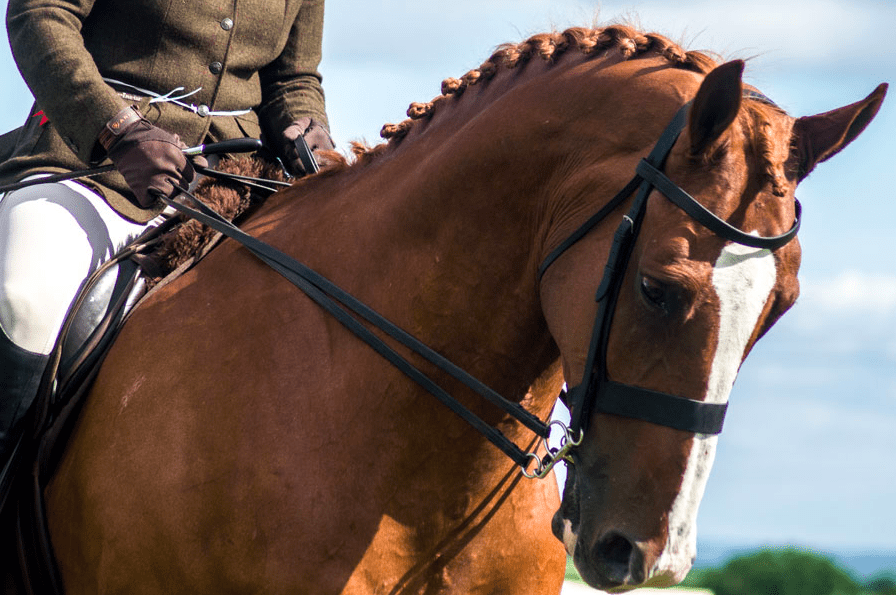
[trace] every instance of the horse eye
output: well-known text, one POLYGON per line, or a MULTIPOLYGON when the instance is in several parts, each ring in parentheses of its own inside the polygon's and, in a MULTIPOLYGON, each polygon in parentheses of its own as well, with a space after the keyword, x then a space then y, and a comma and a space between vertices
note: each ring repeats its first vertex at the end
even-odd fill
POLYGON ((665 311, 667 310, 667 299, 665 287, 654 280, 645 276, 641 278, 640 290, 645 300, 651 305, 665 311))

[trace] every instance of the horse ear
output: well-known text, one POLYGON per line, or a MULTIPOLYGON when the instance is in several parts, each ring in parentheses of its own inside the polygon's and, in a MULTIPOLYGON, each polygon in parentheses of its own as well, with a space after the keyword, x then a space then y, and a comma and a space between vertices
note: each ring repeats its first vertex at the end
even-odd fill
POLYGON ((741 60, 735 60, 717 67, 707 74, 696 95, 690 112, 689 127, 691 153, 697 155, 703 152, 727 130, 736 117, 740 107, 742 92, 742 84, 741 79, 745 63, 741 60))
POLYGON ((866 98, 856 103, 814 116, 801 117, 795 121, 792 136, 791 160, 795 161, 798 181, 804 179, 814 168, 817 164, 830 158, 848 145, 860 134, 876 115, 886 94, 888 84, 882 83, 866 98))

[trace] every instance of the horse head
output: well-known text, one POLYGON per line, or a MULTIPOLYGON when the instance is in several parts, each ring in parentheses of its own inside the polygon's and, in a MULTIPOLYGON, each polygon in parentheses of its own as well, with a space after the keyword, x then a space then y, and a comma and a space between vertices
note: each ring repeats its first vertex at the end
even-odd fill
MULTIPOLYGON (((627 399, 638 400, 637 390, 657 391, 696 402, 725 404, 742 361, 759 338, 793 305, 799 293, 800 246, 794 235, 799 223, 799 205, 794 196, 797 185, 818 163, 832 156, 854 139, 874 116, 887 90, 884 84, 861 102, 823 114, 794 120, 757 91, 744 88, 741 78, 744 62, 734 61, 699 73, 677 70, 649 71, 634 62, 614 64, 602 72, 601 85, 613 85, 614 70, 635 84, 618 89, 614 133, 574 150, 572 159, 583 165, 558 182, 555 224, 547 233, 545 254, 607 200, 604 179, 620 187, 634 167, 632 154, 644 155, 683 103, 691 101, 680 135, 660 167, 669 180, 715 216, 752 237, 782 239, 752 247, 743 235, 726 236, 722 227, 705 224, 654 187, 646 197, 640 221, 627 214, 633 232, 628 257, 606 266, 610 233, 587 232, 547 266, 540 283, 540 295, 550 331, 559 346, 566 383, 613 382, 636 389, 627 399), (616 268, 617 293, 597 287, 616 268), (602 320, 595 293, 610 311, 602 320), (640 110, 622 108, 639 101, 640 110)), ((572 406, 573 419, 581 415, 582 443, 572 451, 562 504, 551 525, 584 579, 594 587, 622 591, 641 586, 667 586, 682 581, 696 555, 696 515, 713 461, 718 435, 603 411, 590 392, 572 406)), ((611 233, 624 210, 620 209, 594 227, 611 233)), ((596 122, 587 114, 578 125, 583 131, 596 122)), ((605 118, 604 108, 592 109, 605 118)))

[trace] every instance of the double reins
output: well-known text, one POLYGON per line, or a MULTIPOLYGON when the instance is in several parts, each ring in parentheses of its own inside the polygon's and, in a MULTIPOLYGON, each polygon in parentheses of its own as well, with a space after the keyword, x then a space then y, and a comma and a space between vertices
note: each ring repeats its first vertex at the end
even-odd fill
POLYGON ((294 258, 246 233, 201 202, 192 194, 182 189, 196 204, 196 209, 162 196, 165 203, 179 212, 200 222, 236 241, 298 288, 345 327, 408 377, 434 396, 483 435, 525 470, 533 455, 522 450, 499 430, 489 425, 385 342, 359 320, 365 321, 461 383, 520 422, 544 440, 548 439, 551 424, 546 424, 519 404, 505 398, 326 278, 294 258))
POLYGON ((572 411, 569 428, 559 421, 544 422, 517 403, 502 396, 313 270, 284 253, 245 233, 186 192, 196 203, 197 209, 164 198, 169 206, 237 241, 299 288, 321 307, 393 365, 467 422, 521 467, 527 477, 544 477, 559 460, 571 461, 570 452, 583 441, 588 414, 593 410, 635 419, 694 433, 713 435, 721 432, 728 403, 708 403, 612 381, 607 372, 606 359, 610 328, 623 277, 646 210, 647 199, 654 188, 700 223, 724 239, 758 248, 774 250, 791 241, 799 229, 801 208, 797 200, 795 220, 790 230, 780 236, 760 237, 738 230, 706 209, 662 173, 665 161, 685 125, 690 107, 689 102, 678 111, 647 157, 640 162, 631 181, 595 214, 577 229, 546 257, 538 269, 539 282, 551 264, 637 191, 636 197, 617 229, 595 300, 599 303, 583 380, 561 397, 572 411), (546 453, 542 458, 533 452, 524 451, 497 429, 486 423, 364 325, 360 319, 381 331, 516 419, 542 439, 546 453), (555 424, 562 432, 559 449, 550 447, 547 440, 555 424), (534 459, 533 473, 528 470, 534 459))
MULTIPOLYGON (((115 170, 115 165, 111 163, 94 167, 68 172, 54 174, 33 176, 21 181, 0 185, 0 193, 5 193, 40 184, 47 184, 89 178, 104 174, 115 170)), ((245 138, 238 138, 213 143, 203 144, 183 149, 183 154, 188 157, 203 155, 216 155, 228 153, 247 153, 260 150, 263 145, 259 139, 245 138)), ((291 184, 274 180, 267 180, 225 173, 209 168, 194 166, 197 172, 211 177, 231 179, 269 193, 275 192, 279 188, 289 187, 291 184)))
MULTIPOLYGON (((646 202, 654 187, 707 229, 725 239, 748 246, 773 250, 791 241, 800 227, 800 202, 795 202, 796 217, 790 230, 780 236, 760 237, 738 230, 703 207, 661 172, 667 157, 685 125, 690 102, 678 111, 648 156, 640 162, 631 181, 545 258, 537 272, 538 282, 553 263, 637 191, 635 200, 617 228, 595 299, 599 304, 582 383, 560 394, 572 412, 569 427, 556 420, 546 423, 513 400, 507 399, 309 267, 281 251, 244 232, 202 202, 186 188, 178 189, 196 205, 196 209, 160 195, 165 205, 240 243, 258 258, 288 280, 357 337, 473 427, 523 469, 521 473, 530 478, 544 478, 559 460, 572 461, 570 452, 583 441, 588 415, 594 410, 701 434, 720 434, 727 404, 706 403, 608 380, 606 361, 609 332, 621 285, 646 209, 646 202), (542 440, 546 454, 542 457, 521 448, 496 428, 488 424, 371 330, 375 328, 520 422, 542 440), (561 429, 560 448, 549 447, 548 440, 553 426, 561 429), (534 460, 534 472, 528 472, 534 460)), ((257 139, 238 139, 186 149, 186 155, 257 151, 257 139)), ((287 184, 198 168, 205 175, 233 180, 269 192, 287 184)), ((96 175, 112 168, 103 165, 102 171, 90 170, 40 178, 0 188, 0 193, 29 185, 96 175)))
MULTIPOLYGON (((546 424, 519 404, 505 398, 327 279, 295 259, 244 232, 202 202, 185 187, 178 190, 196 204, 196 210, 159 194, 162 203, 238 242, 301 290, 338 321, 398 369, 434 396, 483 435, 523 469, 524 474, 532 459, 539 460, 536 455, 522 450, 499 430, 489 425, 376 335, 357 318, 362 319, 466 386, 519 421, 543 440, 546 448, 551 426, 558 422, 546 424)), ((92 177, 114 170, 114 165, 109 164, 87 169, 37 177, 0 187, 0 193, 17 190, 30 186, 92 177)), ((184 149, 185 156, 252 152, 263 147, 260 140, 244 138, 218 142, 184 149)), ((194 165, 197 172, 210 177, 231 180, 268 193, 291 186, 288 182, 261 179, 223 172, 194 165)), ((318 165, 303 138, 298 136, 296 149, 306 171, 312 173, 319 171, 318 165)))

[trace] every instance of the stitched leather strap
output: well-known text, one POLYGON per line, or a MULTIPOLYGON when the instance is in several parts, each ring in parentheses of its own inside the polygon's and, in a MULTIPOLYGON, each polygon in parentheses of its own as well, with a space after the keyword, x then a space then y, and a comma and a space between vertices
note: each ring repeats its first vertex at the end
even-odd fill
POLYGON ((698 401, 607 380, 600 387, 594 408, 598 411, 650 422, 680 430, 712 435, 721 434, 728 403, 715 404, 698 401))

